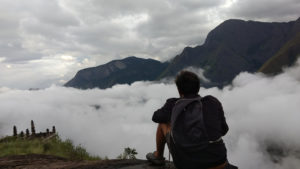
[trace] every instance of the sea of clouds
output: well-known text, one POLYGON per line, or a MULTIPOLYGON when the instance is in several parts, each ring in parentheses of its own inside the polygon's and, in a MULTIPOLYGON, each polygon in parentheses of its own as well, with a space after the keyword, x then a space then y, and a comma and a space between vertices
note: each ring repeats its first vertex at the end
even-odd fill
MULTIPOLYGON (((37 131, 43 131, 55 125, 60 136, 64 139, 69 138, 73 140, 75 144, 84 146, 90 153, 104 157, 115 158, 127 147, 136 148, 139 158, 143 158, 147 152, 154 151, 156 124, 151 121, 152 113, 164 104, 166 99, 170 97, 178 97, 175 85, 171 83, 137 82, 131 85, 117 85, 112 88, 104 90, 97 89, 85 90, 55 86, 41 90, 19 90, 2 87, 0 91, 0 136, 12 135, 12 126, 16 125, 19 131, 30 127, 30 119, 35 121, 37 131)), ((218 98, 222 103, 230 130, 224 138, 228 151, 228 157, 231 162, 244 169, 262 168, 267 169, 297 169, 300 165, 300 59, 295 66, 274 77, 268 77, 262 74, 241 73, 234 79, 233 84, 222 89, 214 88, 206 89, 201 87, 200 92, 201 96, 212 95, 218 98)))

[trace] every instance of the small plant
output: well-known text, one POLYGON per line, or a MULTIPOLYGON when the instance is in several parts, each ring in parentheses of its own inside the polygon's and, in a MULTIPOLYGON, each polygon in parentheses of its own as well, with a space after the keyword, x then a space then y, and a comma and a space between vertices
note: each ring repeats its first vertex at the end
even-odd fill
POLYGON ((136 155, 138 154, 136 150, 137 149, 126 147, 128 148, 124 148, 124 152, 117 157, 119 159, 136 159, 136 155))
POLYGON ((43 146, 43 152, 46 153, 51 149, 51 144, 49 143, 45 143, 43 146))

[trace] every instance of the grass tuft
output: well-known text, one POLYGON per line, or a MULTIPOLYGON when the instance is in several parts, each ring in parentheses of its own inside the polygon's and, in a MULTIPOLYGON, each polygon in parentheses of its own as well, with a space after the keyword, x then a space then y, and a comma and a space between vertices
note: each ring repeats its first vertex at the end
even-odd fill
POLYGON ((60 139, 58 135, 47 140, 44 140, 40 138, 27 139, 10 136, 0 139, 0 157, 2 157, 11 155, 15 155, 38 154, 42 154, 58 156, 72 160, 86 160, 90 161, 97 160, 101 160, 101 158, 97 156, 93 156, 88 153, 85 149, 85 148, 80 145, 76 146, 73 143, 70 139, 68 139, 64 141, 60 139))

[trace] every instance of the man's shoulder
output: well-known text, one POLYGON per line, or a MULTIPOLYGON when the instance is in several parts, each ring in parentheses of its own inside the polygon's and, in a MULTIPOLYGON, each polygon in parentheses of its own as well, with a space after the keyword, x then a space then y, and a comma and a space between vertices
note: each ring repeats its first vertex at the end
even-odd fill
POLYGON ((178 98, 169 98, 165 101, 168 102, 175 102, 180 99, 178 98))
POLYGON ((202 97, 201 101, 205 103, 220 104, 221 104, 219 100, 215 97, 211 95, 207 95, 207 96, 202 97))
POLYGON ((166 100, 166 104, 169 105, 174 106, 175 104, 179 99, 180 98, 169 98, 166 100))

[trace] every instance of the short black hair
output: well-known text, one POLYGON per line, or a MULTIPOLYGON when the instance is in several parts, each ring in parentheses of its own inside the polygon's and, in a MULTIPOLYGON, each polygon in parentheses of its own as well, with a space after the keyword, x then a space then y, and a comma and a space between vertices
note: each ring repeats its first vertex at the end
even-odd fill
POLYGON ((198 76, 194 73, 189 71, 184 71, 186 70, 182 71, 176 76, 176 77, 175 81, 179 94, 188 95, 198 94, 200 87, 200 80, 198 76))

